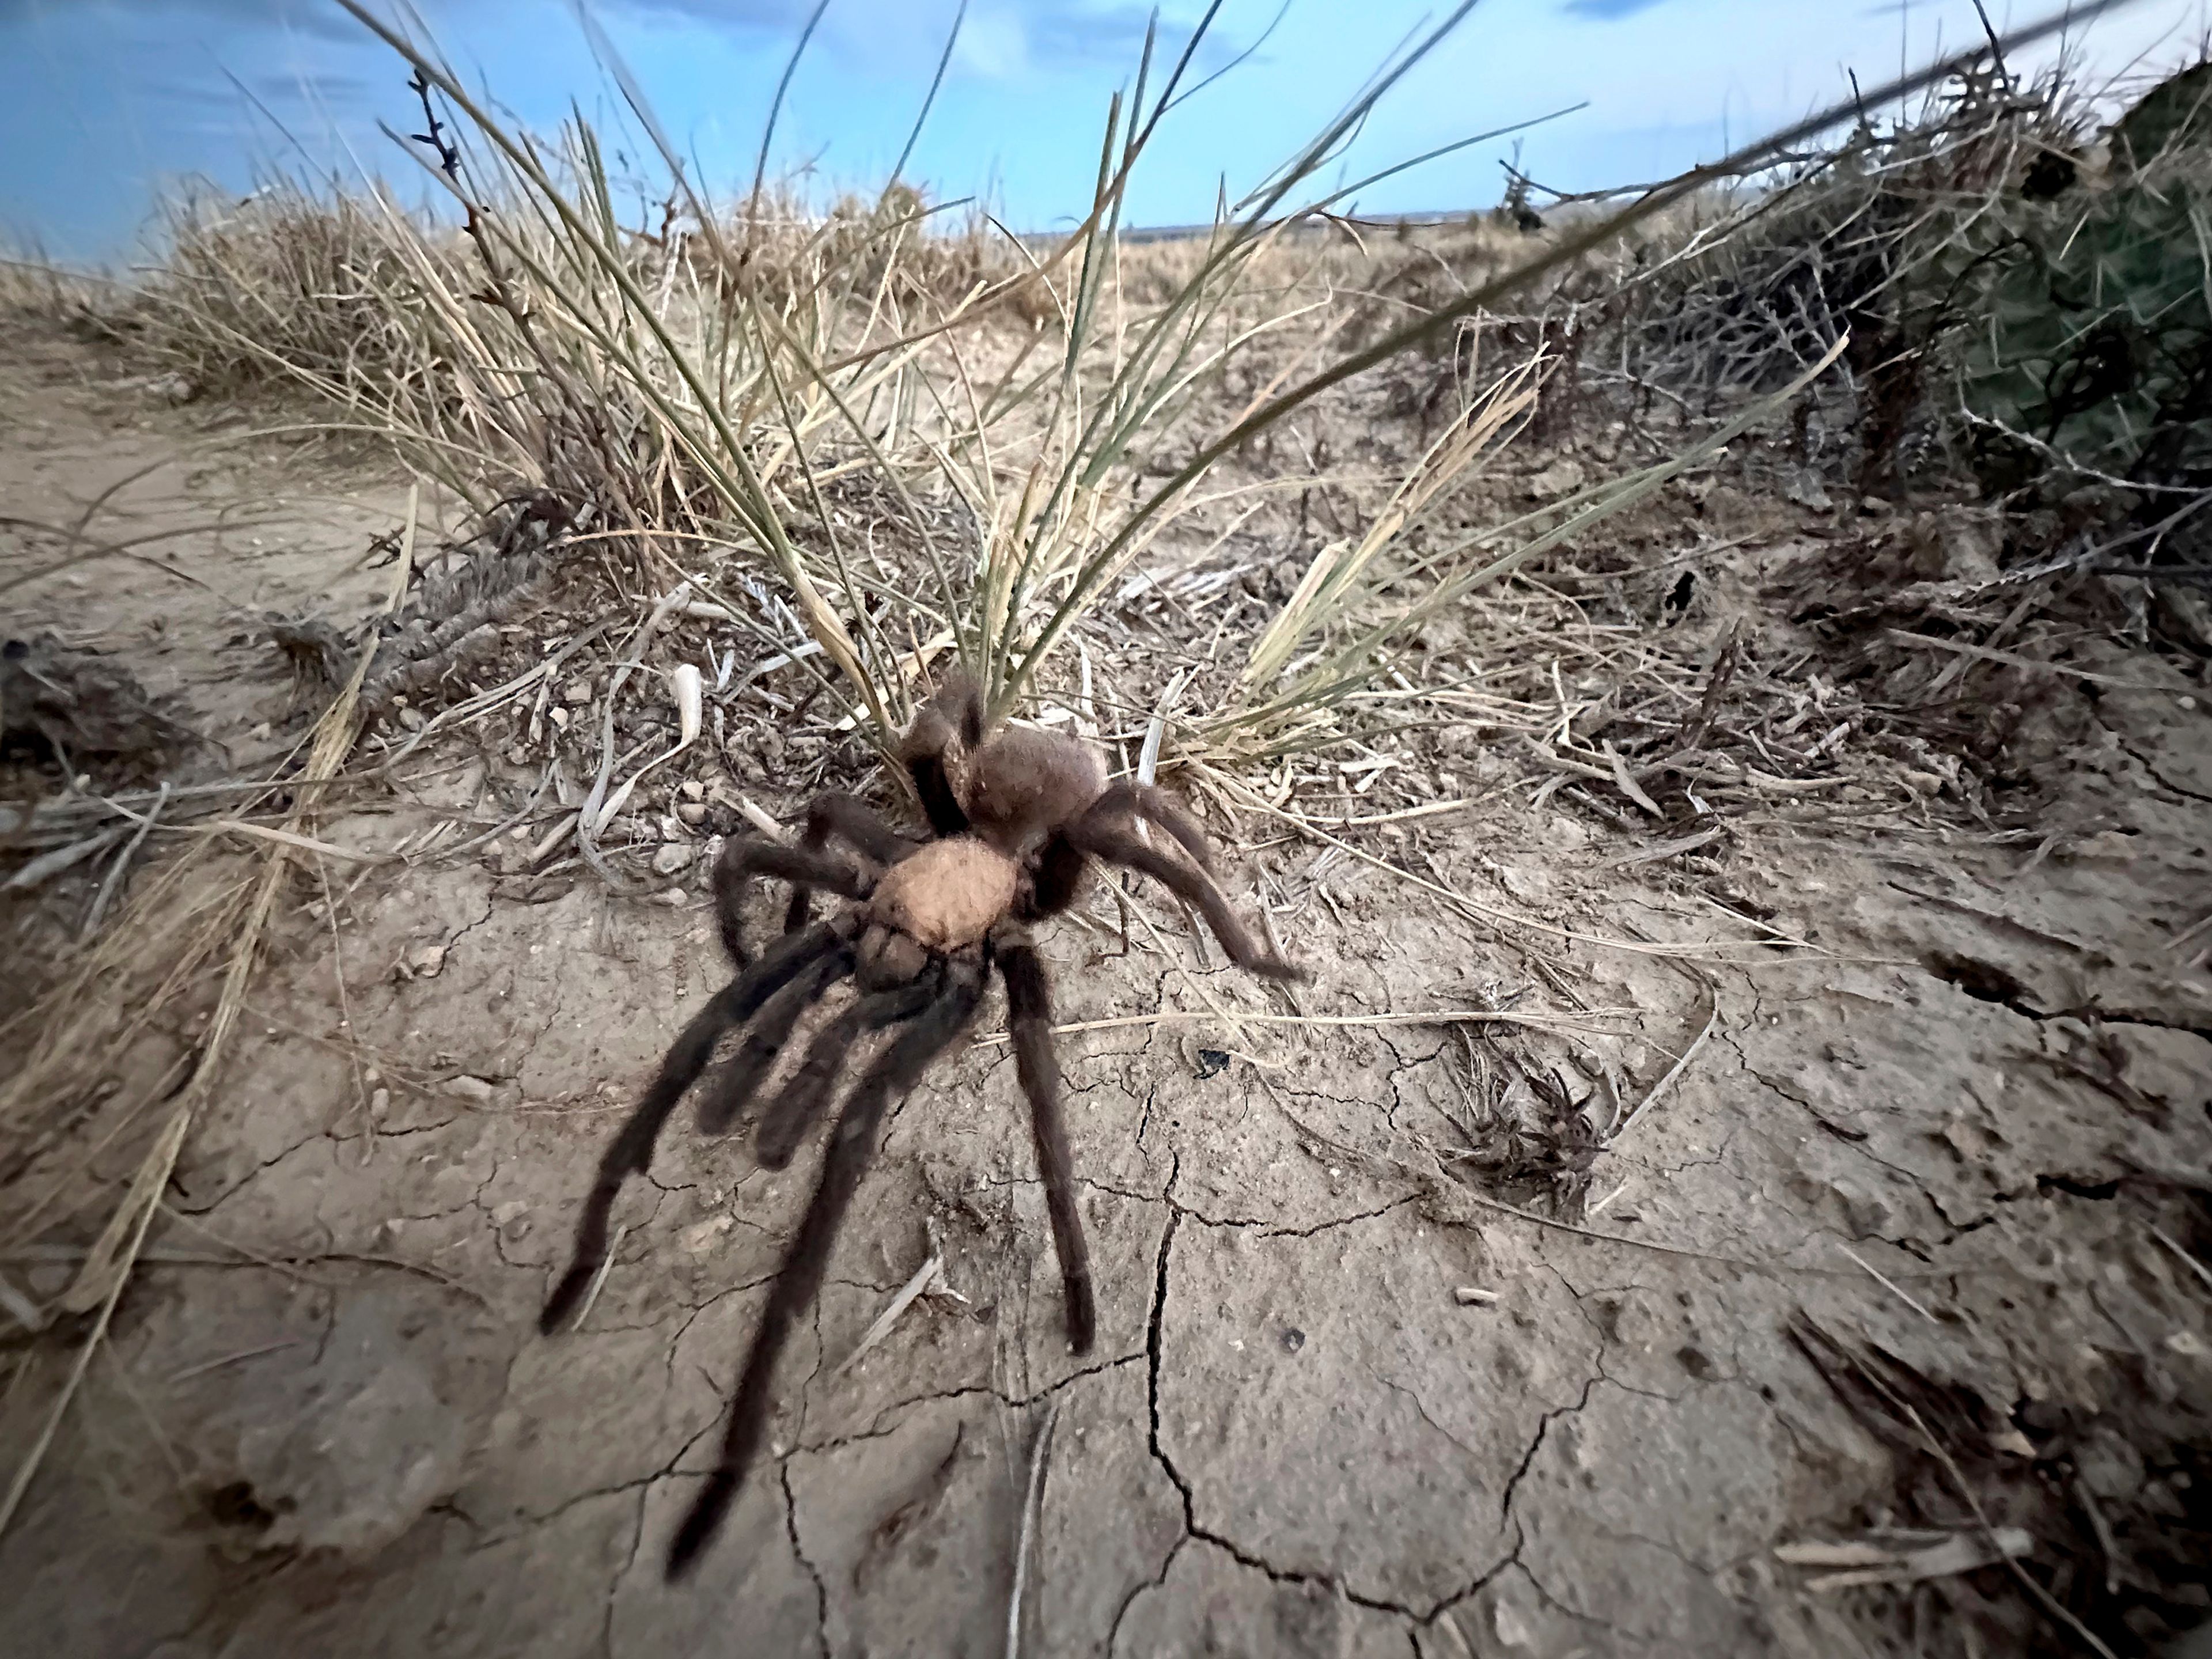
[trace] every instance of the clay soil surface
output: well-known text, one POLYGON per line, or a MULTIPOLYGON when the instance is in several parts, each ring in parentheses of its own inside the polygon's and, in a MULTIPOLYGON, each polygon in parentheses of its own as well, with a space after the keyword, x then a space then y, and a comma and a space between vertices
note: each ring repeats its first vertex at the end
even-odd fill
MULTIPOLYGON (((1953 1655, 2089 1650, 1998 1559, 1992 1535, 2133 1652, 2203 1616, 2212 1508, 2212 720, 2202 663, 2087 640, 2024 716, 2034 833, 1769 815, 1679 858, 1534 782, 1508 745, 1455 757, 1479 804, 1455 815, 1342 830, 1362 858, 1259 820, 1220 823, 1232 896, 1314 972, 1285 1003, 1241 978, 1154 901, 1162 933, 1065 925, 1051 933, 1073 1147, 1102 1302, 1095 1352, 1073 1358, 1023 1106, 997 1012, 896 1111, 817 1308, 783 1362, 773 1446, 700 1572, 672 1587, 660 1570, 812 1174, 815 1148, 779 1176, 679 1118, 617 1207, 613 1261, 578 1330, 544 1340, 534 1326, 599 1154, 681 1024, 725 978, 696 852, 678 850, 645 895, 518 875, 498 856, 300 864, 274 915, 235 1043, 185 1145, 128 1288, 0 1543, 0 1650, 33 1656, 999 1655, 1034 1481, 1019 1650, 1040 1655, 1953 1655), (1547 1164, 1496 1141, 1498 1079, 1595 1128, 1547 1164), (1425 1012, 1542 1009, 1565 1029, 1423 1022, 1425 1012), (863 1334, 935 1253, 942 1276, 857 1358, 863 1334)), ((64 525, 111 483, 105 535, 175 532, 141 549, 184 575, 110 559, 10 592, 6 627, 115 658, 250 774, 296 742, 310 714, 258 612, 362 618, 388 583, 370 548, 404 512, 404 484, 368 465, 270 441, 210 445, 246 417, 167 404, 86 347, 22 325, 0 357, 0 504, 18 518, 64 525)), ((441 819, 493 823, 486 757, 461 743, 351 762, 361 785, 316 830, 331 846, 388 852, 441 819)), ((159 1127, 153 1114, 73 1154, 85 1180, 12 1243, 0 1273, 33 1310, 59 1298, 159 1127)), ((91 1322, 0 1337, 0 1448, 12 1474, 46 1425, 91 1322)), ((16 902, 8 1012, 59 970, 44 945, 82 889, 16 902)), ((1727 552, 1697 603, 1753 605, 1806 547, 1779 532, 1727 552)), ((787 774, 732 763, 729 782, 786 822, 804 805, 787 774)), ((239 880, 262 849, 232 836, 206 878, 239 880)), ((0 544, 13 574, 55 550, 28 536, 0 544)), ((15 757, 34 793, 60 777, 15 757)))

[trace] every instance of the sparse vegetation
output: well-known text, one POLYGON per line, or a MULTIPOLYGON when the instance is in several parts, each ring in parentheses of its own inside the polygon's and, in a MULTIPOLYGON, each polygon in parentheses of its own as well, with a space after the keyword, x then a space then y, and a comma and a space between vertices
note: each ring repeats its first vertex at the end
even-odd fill
MULTIPOLYGON (((2195 1107, 2104 1028, 2104 1005, 2027 980, 1985 938, 2034 938, 2069 987, 2116 908, 2064 924, 1826 850, 1986 855, 1976 881, 1994 891, 2114 854, 2104 817, 2051 805, 2094 696, 2195 710, 2210 657, 2203 507, 2212 504, 2212 258, 2206 70, 2171 81, 2131 112, 2003 68, 2010 42, 1857 100, 1624 204, 1540 199, 1518 170, 1498 213, 1418 228, 1345 218, 1355 192, 1322 184, 1375 102, 1427 46, 1419 40, 1215 226, 1140 240, 1124 222, 1161 121, 1191 87, 1194 46, 1152 41, 1104 118, 1096 186, 1082 223, 1063 238, 1021 240, 898 175, 874 195, 823 203, 772 179, 711 191, 614 61, 636 131, 519 131, 435 59, 385 32, 411 80, 407 162, 442 202, 277 179, 242 201, 203 194, 176 205, 134 282, 93 286, 30 261, 0 266, 0 305, 99 336, 99 360, 195 418, 281 405, 274 424, 374 435, 406 474, 404 527, 379 537, 374 607, 250 608, 216 593, 226 649, 264 651, 287 692, 249 728, 273 746, 242 778, 147 767, 149 789, 51 722, 0 721, 21 801, 0 809, 27 927, 54 951, 54 988, 9 1006, 0 1186, 16 1200, 10 1248, 65 1230, 87 1264, 65 1294, 105 1322, 151 1229, 224 1047, 280 1040, 255 973, 287 974, 327 945, 338 1011, 317 1027, 365 1168, 398 1095, 396 1133, 438 1135, 427 1102, 509 1133, 522 1073, 599 1112, 630 1087, 539 1060, 558 1046, 556 995, 526 1060, 470 1059, 421 1036, 422 995, 463 933, 390 935, 419 894, 399 882, 465 878, 503 917, 510 906, 597 906, 559 920, 594 951, 636 918, 695 908, 715 842, 823 793, 900 789, 878 762, 956 661, 994 717, 1064 728, 1107 748, 1116 772, 1173 785, 1255 871, 1224 872, 1278 952, 1365 977, 1263 1000, 1246 983, 1194 972, 1170 912, 1141 891, 1086 895, 1054 938, 1117 976, 1113 1012, 1067 1032, 1159 1024, 1176 1031, 1139 1060, 1283 1108, 1232 1179, 1273 1180, 1304 1157, 1333 1200, 1349 1179, 1389 1182, 1336 1225, 1436 1225, 1504 1287, 1468 1285, 1455 1311, 1563 1286, 1554 1322, 1613 1341, 1624 1317, 1548 1258, 1522 1261, 1471 1230, 1598 1241, 1657 1272, 1730 1274, 1745 1303, 1863 1281, 1827 1248, 1848 1236, 1942 1340, 2039 1340, 1973 1252, 2074 1188, 2140 1182, 2160 1224, 2202 1250, 2201 1206, 2174 1172, 2197 1144, 2195 1107), (1695 1060, 1723 1070, 1788 1130, 1677 1127, 1653 1111, 1695 1060), (2018 1073, 2086 1079, 2094 1105, 2067 1118, 2063 1158, 2012 1117, 2018 1073), (1273 1057, 1395 1027, 1450 1030, 1429 1057, 1387 1047, 1330 1056, 1330 1090, 1312 1093, 1273 1057), (2033 1022, 2004 1055, 2002 1110, 1948 1048, 1972 1018, 2033 1022), (1893 919, 1863 921, 1893 890, 1942 909, 1941 948, 1893 919), (1826 1000, 1923 1030, 1894 1054, 1826 1000), (397 894, 349 981, 344 952, 372 926, 353 894, 397 894), (1931 1166, 1921 1188, 1877 1200, 1854 1182, 1931 1166), (1105 965, 1157 957, 1158 1009, 1139 975, 1105 965), (1759 1204, 1786 1211, 1792 1243, 1760 1231, 1759 1204)), ((2070 1460, 2131 1433, 2148 1468, 2202 1470, 2203 1413, 2169 1388, 2131 1427, 2073 1403, 2015 1407, 2016 1378, 1929 1388, 1912 1369, 1960 1362, 1838 1337, 1816 1374, 1915 1459, 1856 1519, 1909 1559, 1937 1536, 1993 1550, 1953 1575, 1986 1574, 1942 1606, 2025 1651, 2055 1629, 2107 1642, 2179 1628, 2202 1537, 2145 1543, 2186 1483, 2078 1522, 2070 1460), (2043 1600, 2013 1596, 2002 1562, 2032 1571, 2043 1600)), ((1158 1411, 1172 1254, 1247 1211, 1206 1215, 1173 1149, 1158 1188, 1151 1456, 1180 1431, 1158 1411)), ((933 1204, 930 1262, 861 1347, 949 1283, 936 1227, 1000 1200, 1007 1182, 909 1160, 933 1204)), ((36 559, 1 592, 104 557, 154 558, 84 518, 9 520, 36 559)), ((2117 975, 2113 1026, 2200 1038, 2202 1016, 2139 964, 2117 975)), ((734 1200, 704 1178, 654 1200, 700 1203, 662 1229, 718 1297, 737 1282, 702 1241, 734 1200)), ((1511 1497, 1573 1389, 1500 1392, 1535 1413, 1498 1473, 1511 1497)), ((1919 1641, 1923 1604, 1857 1606, 1819 1635, 1919 1641)), ((1670 1346, 1692 1382, 1736 1387, 1765 1361, 1746 1344, 1729 1376, 1693 1339, 1709 1297, 1670 1346)), ((2161 936, 2172 982, 2204 968, 2211 917, 2161 936)), ((505 1255, 554 1188, 483 1207, 505 1255)), ((623 1236, 579 1257, 587 1310, 623 1236)), ((698 988, 679 943, 672 994, 635 1005, 664 1010, 698 988)), ((398 1227, 341 1248, 389 1267, 398 1227)), ((1363 1595, 1366 1611, 1419 1606, 1434 1588, 1363 1595)), ((2077 1242, 2084 1283, 2121 1249, 2077 1242)))

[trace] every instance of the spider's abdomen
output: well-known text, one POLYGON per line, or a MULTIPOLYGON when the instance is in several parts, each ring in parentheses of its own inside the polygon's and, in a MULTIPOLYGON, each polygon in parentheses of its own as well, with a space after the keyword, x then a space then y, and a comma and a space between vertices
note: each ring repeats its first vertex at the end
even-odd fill
POLYGON ((1060 734, 1022 727, 1002 729, 974 754, 967 775, 963 804, 977 833, 1012 852, 1026 852, 1050 829, 1074 819, 1105 790, 1107 780, 1104 761, 1086 744, 1060 734))
POLYGON ((866 903, 866 915, 870 922, 898 930, 933 951, 953 951, 977 942, 1012 908, 1020 873, 1013 862, 979 839, 963 836, 928 842, 885 872, 866 903))

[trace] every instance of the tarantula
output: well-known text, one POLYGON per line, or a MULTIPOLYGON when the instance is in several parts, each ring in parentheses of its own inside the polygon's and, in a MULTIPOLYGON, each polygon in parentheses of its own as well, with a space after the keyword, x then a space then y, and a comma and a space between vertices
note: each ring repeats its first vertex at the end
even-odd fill
POLYGON ((812 1199, 772 1286, 729 1412, 720 1460, 678 1529, 666 1562, 672 1580, 688 1571, 713 1537, 755 1457, 770 1418, 772 1372, 794 1321, 817 1294, 836 1232, 872 1155, 884 1114, 975 1019, 994 966, 1005 981, 1018 1078, 1027 1100, 1065 1297, 1067 1334, 1074 1352, 1090 1351, 1096 1321, 1087 1248, 1076 1205, 1051 1032, 1050 986, 1030 926, 1070 907, 1097 860, 1150 874, 1198 909, 1231 959, 1256 974, 1295 979, 1300 971, 1253 939, 1214 881, 1207 839, 1173 799, 1147 784, 1109 781, 1097 753, 1075 738, 1021 727, 988 730, 973 684, 955 678, 923 707, 896 751, 919 795, 933 837, 918 842, 896 831, 854 796, 825 793, 811 803, 799 846, 760 838, 732 839, 714 867, 714 895, 721 940, 738 972, 678 1035, 640 1104, 605 1151, 579 1224, 572 1261, 543 1309, 539 1329, 549 1335, 573 1314, 608 1252, 609 1213, 625 1176, 646 1172, 660 1129, 727 1033, 746 1028, 735 1054, 705 1085, 696 1114, 702 1132, 726 1133, 750 1102, 809 1006, 847 977, 857 994, 821 1028, 758 1119, 757 1155, 763 1167, 782 1169, 827 1106, 846 1055, 877 1031, 892 1032, 860 1073, 840 1115, 812 1199), (753 961, 741 936, 740 902, 755 875, 793 884, 781 939, 753 961), (811 893, 819 889, 849 901, 829 922, 811 923, 811 893), (1183 857, 1151 842, 1139 821, 1166 832, 1183 857))

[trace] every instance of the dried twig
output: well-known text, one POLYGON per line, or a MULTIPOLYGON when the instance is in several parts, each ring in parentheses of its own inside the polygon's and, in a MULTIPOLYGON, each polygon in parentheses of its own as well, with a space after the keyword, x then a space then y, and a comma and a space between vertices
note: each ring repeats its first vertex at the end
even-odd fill
MULTIPOLYGON (((1211 1010, 1174 1010, 1054 1025, 1055 1036, 1173 1023, 1215 1019, 1282 1025, 1352 1029, 1413 1024, 1499 1024, 1553 1031, 1593 1032, 1602 1029, 1561 1016, 1525 1015, 1499 1011, 1452 1009, 1360 1016, 1316 1016, 1211 1010)), ((1010 1040, 1008 1032, 985 1033, 974 1040, 978 1045, 1003 1043, 1010 1040)))
POLYGON ((943 1256, 933 1252, 871 1324, 849 1354, 836 1366, 832 1377, 843 1376, 887 1335, 907 1309, 921 1297, 945 1285, 943 1256))
POLYGON ((2190 1254, 2160 1228, 2154 1225, 2149 1230, 2155 1239, 2172 1254, 2195 1274, 2209 1289, 2212 1289, 2212 1271, 2190 1254))
POLYGON ((1717 997, 1706 1024, 1694 1041, 1606 1142, 1609 1147, 1622 1140, 1644 1114, 1660 1100, 1692 1061, 1717 1026, 1718 1017, 1717 997))
POLYGON ((137 830, 112 862, 79 932, 80 939, 88 939, 96 933, 106 912, 133 859, 159 819, 169 797, 172 786, 165 780, 160 786, 155 799, 149 805, 137 830))
POLYGON ((1039 1513, 1049 1451, 1060 1402, 1055 1395, 1048 1407, 1033 1446, 1018 1544, 1013 1586, 1010 1595, 1006 1659, 1018 1659, 1022 1614, 1032 1547, 1032 1537, 1039 1513))
POLYGON ((598 1268, 586 1293, 570 1327, 571 1330, 580 1329, 610 1273, 618 1249, 628 1227, 625 1224, 617 1228, 598 1268))
POLYGON ((1890 1279, 1882 1273, 1847 1246, 1839 1246, 1842 1252, 1883 1287, 1930 1323, 1940 1323, 1936 1316, 1890 1279))

